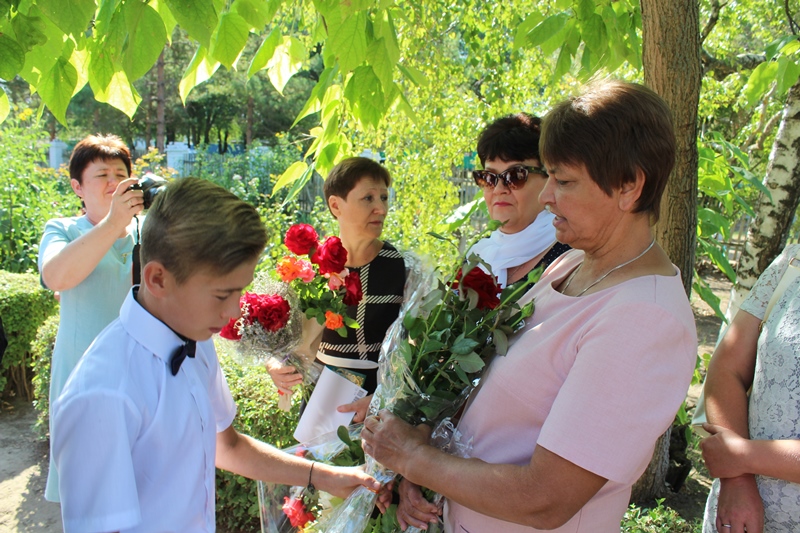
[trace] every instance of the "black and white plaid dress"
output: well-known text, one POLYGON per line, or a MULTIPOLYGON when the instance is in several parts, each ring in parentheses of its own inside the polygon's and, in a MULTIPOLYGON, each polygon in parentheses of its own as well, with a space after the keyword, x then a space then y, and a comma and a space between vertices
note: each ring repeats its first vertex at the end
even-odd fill
MULTIPOLYGON (((359 272, 363 297, 359 305, 347 307, 347 316, 357 319, 360 329, 347 328, 348 337, 342 337, 333 330, 325 329, 318 350, 322 355, 337 358, 339 367, 349 368, 367 377, 363 386, 370 395, 374 392, 377 385, 377 363, 381 345, 388 329, 398 316, 403 298, 405 279, 405 265, 402 255, 388 241, 384 243, 376 258, 364 266, 350 269, 359 272), (352 363, 347 362, 342 359, 351 359, 352 363), (363 368, 371 365, 374 368, 363 368)), ((317 358, 324 364, 332 364, 330 359, 325 360, 319 359, 319 353, 317 358)))

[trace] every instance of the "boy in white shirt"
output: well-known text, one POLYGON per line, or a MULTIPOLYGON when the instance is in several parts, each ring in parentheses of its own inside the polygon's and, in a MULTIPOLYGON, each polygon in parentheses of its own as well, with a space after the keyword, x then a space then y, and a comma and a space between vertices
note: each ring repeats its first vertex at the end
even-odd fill
POLYGON ((66 532, 210 532, 215 530, 215 465, 247 477, 294 485, 313 485, 341 497, 360 484, 377 491, 379 483, 359 469, 332 467, 289 455, 235 431, 231 424, 237 412, 210 338, 239 313, 240 292, 252 281, 254 270, 268 238, 257 211, 224 189, 204 180, 188 178, 174 181, 156 196, 142 229, 142 283, 131 290, 121 308, 120 317, 101 332, 72 373, 58 399, 53 402, 52 452, 59 474, 63 524, 66 532))

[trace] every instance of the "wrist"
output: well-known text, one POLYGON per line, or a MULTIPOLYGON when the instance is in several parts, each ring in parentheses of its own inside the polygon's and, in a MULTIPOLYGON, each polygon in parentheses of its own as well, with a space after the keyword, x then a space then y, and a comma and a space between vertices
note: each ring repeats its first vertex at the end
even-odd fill
POLYGON ((720 483, 721 487, 729 488, 746 487, 751 486, 755 486, 755 476, 751 474, 743 474, 737 477, 729 478, 721 478, 720 483))
POLYGON ((437 453, 436 449, 426 443, 417 443, 416 445, 403 453, 398 473, 402 475, 404 479, 414 484, 422 486, 427 486, 422 478, 425 472, 430 470, 430 462, 431 453, 437 453))

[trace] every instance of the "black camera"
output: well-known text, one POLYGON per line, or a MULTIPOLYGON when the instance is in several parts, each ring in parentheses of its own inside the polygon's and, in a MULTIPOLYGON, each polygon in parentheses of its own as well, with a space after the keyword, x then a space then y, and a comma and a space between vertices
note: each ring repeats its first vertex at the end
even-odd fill
POLYGON ((159 176, 152 173, 146 173, 138 183, 131 186, 128 190, 139 190, 143 191, 143 205, 144 209, 149 209, 156 196, 167 186, 167 180, 159 176))

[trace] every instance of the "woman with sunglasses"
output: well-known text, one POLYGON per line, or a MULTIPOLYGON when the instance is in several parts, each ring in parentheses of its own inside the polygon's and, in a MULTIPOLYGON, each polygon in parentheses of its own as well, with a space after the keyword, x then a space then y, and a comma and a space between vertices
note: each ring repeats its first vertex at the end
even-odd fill
POLYGON ((557 259, 519 303, 535 302, 535 312, 511 339, 507 355, 495 357, 458 423, 463 443, 471 443, 470 458, 453 457, 429 445, 430 428, 411 426, 385 410, 367 418, 361 436, 364 450, 386 467, 445 496, 444 520, 446 533, 481 532, 530 533, 548 529, 558 533, 618 533, 633 485, 650 462, 655 442, 671 424, 692 379, 697 349, 694 319, 680 274, 665 252, 654 241, 652 226, 659 214, 662 194, 675 162, 676 145, 670 109, 654 92, 640 85, 607 80, 556 106, 543 121, 540 151, 550 175, 538 199, 555 215, 556 238, 574 248, 557 259))
POLYGON ((504 222, 503 226, 493 232, 491 236, 476 243, 467 255, 477 254, 488 264, 502 286, 511 285, 525 279, 529 272, 539 267, 545 268, 571 247, 556 241, 553 215, 545 211, 538 197, 547 180, 547 174, 541 164, 539 156, 540 119, 527 113, 519 113, 498 119, 483 130, 479 137, 477 148, 478 155, 484 170, 474 170, 473 175, 475 182, 482 190, 489 214, 492 219, 504 222))
MULTIPOLYGON (((538 198, 548 178, 539 158, 540 119, 527 113, 518 113, 495 120, 480 133, 477 146, 478 155, 484 170, 474 170, 473 180, 482 190, 489 214, 492 219, 504 222, 503 226, 474 245, 467 255, 477 254, 488 264, 502 286, 523 283, 532 270, 546 267, 571 247, 556 240, 552 214, 544 210, 538 198)), ((438 508, 423 498, 420 487, 403 479, 397 489, 401 496, 397 511, 398 522, 404 529, 408 524, 420 527, 437 516, 438 508)))

